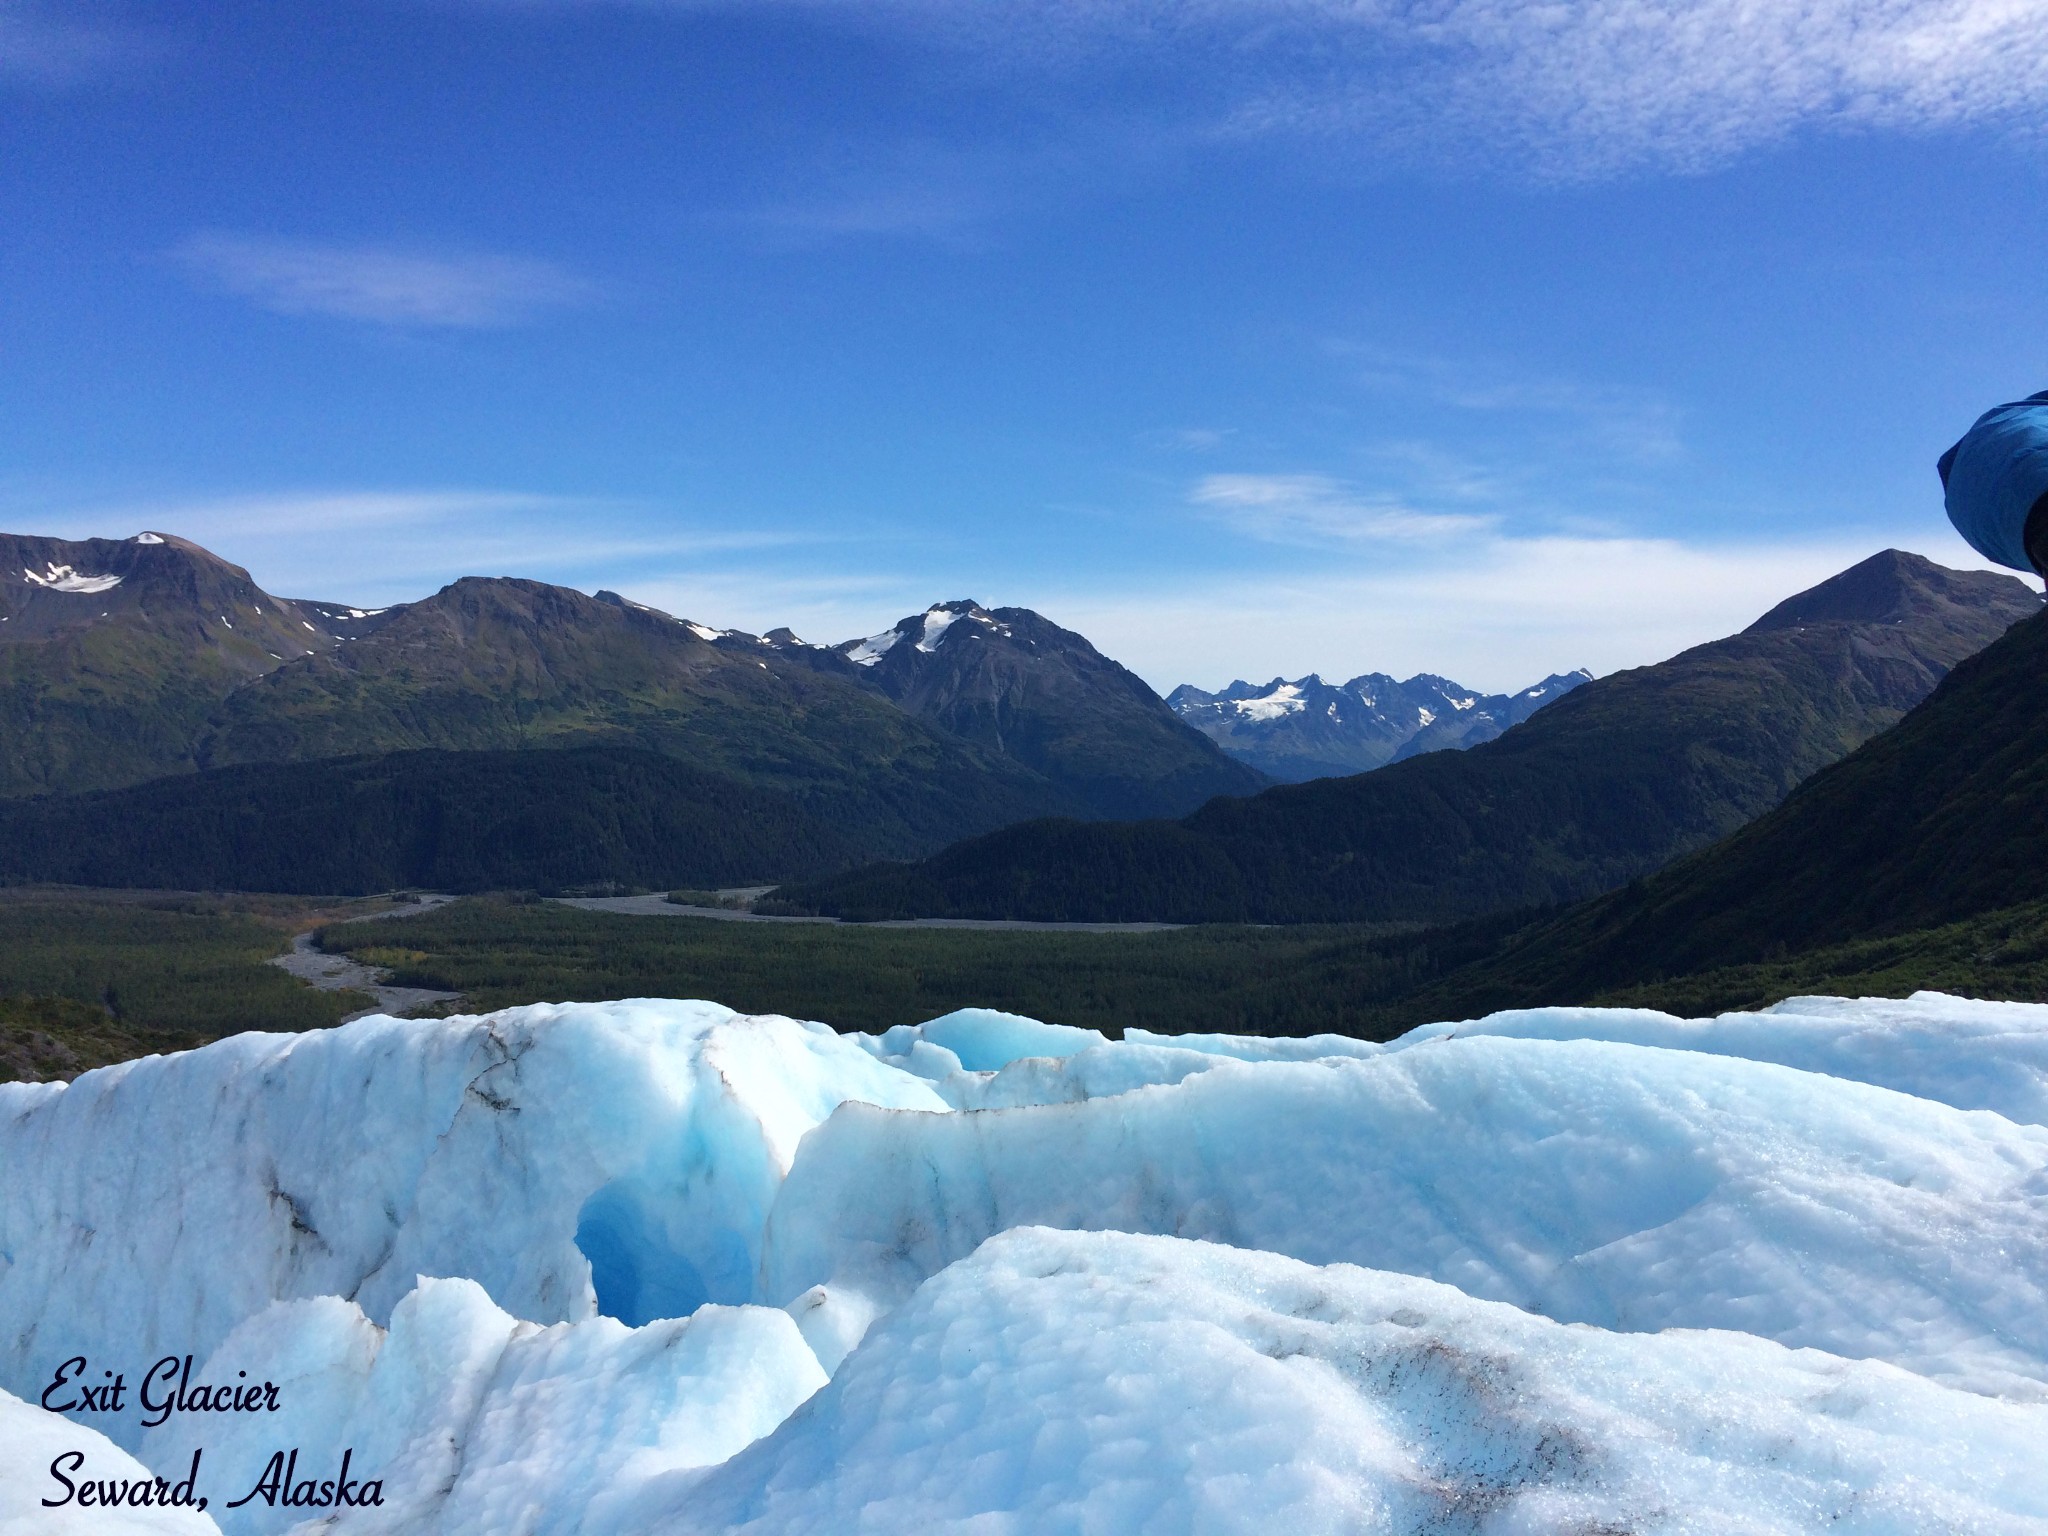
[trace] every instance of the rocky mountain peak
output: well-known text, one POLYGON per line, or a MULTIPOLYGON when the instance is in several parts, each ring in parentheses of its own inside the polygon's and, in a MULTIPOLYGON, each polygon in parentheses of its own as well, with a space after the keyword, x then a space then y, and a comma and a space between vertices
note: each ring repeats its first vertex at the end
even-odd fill
POLYGON ((1744 632, 1754 634, 1826 623, 1878 623, 1931 614, 1958 607, 1976 611, 1988 603, 2011 608, 2013 621, 2041 605, 2042 599, 2015 576, 1982 570, 1962 571, 1945 568, 1917 554, 1889 548, 1776 605, 1744 632))

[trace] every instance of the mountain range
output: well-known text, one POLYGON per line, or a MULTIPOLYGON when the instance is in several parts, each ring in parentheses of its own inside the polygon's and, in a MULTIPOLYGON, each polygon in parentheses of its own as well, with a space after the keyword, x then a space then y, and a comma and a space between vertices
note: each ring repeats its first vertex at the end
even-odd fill
MULTIPOLYGON (((805 643, 784 629, 761 637, 699 625, 604 592, 594 596, 529 580, 465 578, 420 601, 379 610, 269 595, 241 568, 170 534, 147 533, 132 539, 71 541, 0 534, 0 798, 118 791, 183 774, 197 776, 172 798, 225 813, 263 799, 249 773, 216 780, 215 770, 419 752, 463 753, 570 748, 656 753, 739 787, 790 797, 790 812, 833 830, 798 842, 838 861, 927 853, 955 839, 1037 815, 1100 817, 1181 814, 1217 795, 1253 792, 1267 781, 1182 723, 1144 683, 1076 636, 1027 611, 944 603, 880 636, 835 647, 805 643)), ((763 879, 814 871, 810 856, 754 870, 763 879)), ((654 782, 622 761, 605 778, 613 787, 654 782)), ((428 777, 454 794, 464 778, 442 761, 428 777)))
POLYGON ((1316 673, 1292 681, 1276 677, 1262 688, 1239 679, 1215 694, 1184 684, 1166 696, 1169 707, 1231 755, 1283 784, 1355 774, 1431 751, 1467 748, 1491 739, 1593 677, 1588 671, 1552 675, 1514 695, 1483 695, 1436 675, 1421 674, 1402 681, 1381 673, 1364 674, 1339 685, 1326 684, 1316 673))
POLYGON ((1182 819, 1087 825, 1057 818, 1009 827, 911 865, 878 865, 777 893, 778 909, 868 918, 918 916, 1205 922, 1449 922, 1490 912, 1567 903, 1624 885, 1716 840, 1777 805, 1803 780, 1899 721, 1959 663, 2041 608, 2041 597, 2012 576, 1947 570, 1917 556, 1888 550, 1775 607, 1738 635, 1691 649, 1668 661, 1583 684, 1498 737, 1464 752, 1433 752, 1362 775, 1277 787, 1251 797, 1214 801, 1182 819))
MULTIPOLYGON (((1629 885, 1771 811, 1803 780, 1878 736, 1853 762, 1886 762, 1887 731, 1963 661, 2041 605, 2020 582, 1888 551, 1778 606, 1739 635, 1597 682, 1567 673, 1514 696, 1478 696, 1434 676, 1176 690, 1172 706, 1081 637, 1028 610, 950 601, 838 646, 714 629, 621 598, 512 579, 465 578, 418 602, 379 609, 276 596, 197 544, 154 532, 121 541, 0 537, 0 879, 348 892, 404 886, 718 885, 784 880, 770 907, 846 915, 1434 923, 1576 901, 1629 885), (1348 753, 1385 754, 1377 772, 1265 787, 1348 753)), ((1744 886, 1804 892, 1800 878, 1749 871, 1708 887, 1638 884, 1539 952, 1603 954, 1530 972, 1548 982, 1707 963, 1712 933, 1798 932, 1799 915, 1841 909, 1812 892, 1776 917, 1742 916, 1744 886), (1680 913, 1657 939, 1647 911, 1680 913)), ((1815 856, 1888 839, 1848 814, 1809 836, 1815 856)), ((1915 867, 1896 897, 1945 891, 1959 875, 1915 867)), ((2003 870, 2010 861, 1989 842, 1956 869, 2003 870)), ((1706 880, 1682 862, 1659 881, 1706 880)))
POLYGON ((2048 615, 2036 615, 1962 663, 1903 721, 1805 782, 1777 808, 1714 845, 1655 874, 1519 931, 1498 951, 1458 971, 1417 1001, 1424 1014, 1435 992, 1455 992, 1462 1011, 1586 1000, 1631 987, 1691 976, 1702 1007, 1739 1006, 1754 1000, 1739 989, 1719 997, 1711 976, 1853 943, 1864 946, 2048 899, 2048 615))

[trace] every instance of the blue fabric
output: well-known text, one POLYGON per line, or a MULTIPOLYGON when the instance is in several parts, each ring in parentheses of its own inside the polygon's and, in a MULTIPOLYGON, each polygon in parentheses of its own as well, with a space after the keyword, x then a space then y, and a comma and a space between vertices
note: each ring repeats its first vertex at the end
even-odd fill
POLYGON ((2029 512, 2048 491, 2048 390, 2022 401, 2004 404, 1987 411, 1939 462, 1948 515, 1960 534, 1976 551, 2003 565, 2030 572, 2034 569, 2026 554, 2023 535, 2029 512))

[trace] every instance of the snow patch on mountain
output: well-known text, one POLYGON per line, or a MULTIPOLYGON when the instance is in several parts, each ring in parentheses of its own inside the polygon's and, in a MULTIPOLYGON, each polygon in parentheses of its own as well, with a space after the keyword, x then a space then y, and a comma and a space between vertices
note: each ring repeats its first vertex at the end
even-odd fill
POLYGON ((1281 683, 1263 694, 1250 698, 1231 701, 1237 714, 1252 721, 1267 721, 1289 714, 1301 712, 1306 708, 1302 695, 1302 685, 1281 683))
POLYGON ((868 637, 856 643, 847 652, 848 659, 856 665, 872 667, 904 637, 898 629, 892 629, 882 633, 868 637))
POLYGON ((923 616, 920 637, 916 643, 916 649, 928 653, 935 651, 946 634, 957 621, 969 615, 943 608, 932 608, 923 616))
POLYGON ((98 594, 109 590, 121 584, 123 578, 118 575, 91 575, 79 572, 72 565, 48 562, 45 575, 24 568, 23 575, 28 582, 52 591, 76 594, 98 594))

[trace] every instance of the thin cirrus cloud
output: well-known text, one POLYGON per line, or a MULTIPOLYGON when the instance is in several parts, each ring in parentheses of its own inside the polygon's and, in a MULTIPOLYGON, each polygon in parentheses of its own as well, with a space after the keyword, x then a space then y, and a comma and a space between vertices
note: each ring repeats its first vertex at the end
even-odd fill
POLYGON ((484 489, 314 489, 191 499, 101 501, 58 509, 0 503, 0 522, 30 520, 66 538, 125 537, 142 528, 187 537, 249 570, 268 591, 376 606, 411 601, 463 576, 522 575, 588 588, 654 578, 673 564, 694 571, 759 560, 795 544, 814 549, 819 538, 771 528, 741 528, 665 513, 634 500, 484 489))
POLYGON ((121 75, 161 58, 168 52, 167 39, 157 33, 107 17, 95 18, 25 0, 0 0, 0 82, 46 89, 62 89, 121 75))
POLYGON ((1576 453, 1592 448, 1605 458, 1641 464, 1673 460, 1682 456, 1681 413, 1663 394, 1643 389, 1591 383, 1552 374, 1533 374, 1501 360, 1443 356, 1334 339, 1324 343, 1325 352, 1349 370, 1354 383, 1376 395, 1448 409, 1474 417, 1542 424, 1547 439, 1569 443, 1576 453))
POLYGON ((292 315, 323 315, 396 328, 500 329, 526 323, 549 311, 589 304, 598 296, 595 286, 546 261, 500 254, 431 255, 378 246, 327 245, 210 232, 193 235, 170 252, 195 278, 275 312, 292 315))
POLYGON ((1493 526, 1496 519, 1484 515, 1420 511, 1395 498, 1363 493, 1332 477, 1319 474, 1263 474, 1222 473, 1203 476, 1191 490, 1189 500, 1203 514, 1249 536, 1268 542, 1296 544, 1439 543, 1483 531, 1493 526))
POLYGON ((1739 631, 1788 596, 1838 573, 1894 541, 1952 567, 1984 564, 1951 534, 1914 539, 1874 529, 1818 541, 1716 544, 1634 537, 1484 535, 1397 565, 1337 563, 1156 593, 1080 590, 1037 592, 1028 599, 1142 676, 1162 693, 1185 681, 1213 690, 1234 678, 1346 677, 1369 671, 1440 673, 1469 686, 1502 691, 1524 688, 1550 672, 1585 666, 1598 675, 1662 660, 1687 647, 1739 631))
MULTIPOLYGON (((2048 103, 2048 9, 2027 0, 1586 0, 1566 7, 1535 0, 1463 0, 1447 8, 1393 7, 1392 33, 1426 51, 1432 106, 1525 143, 1538 166, 1567 175, 1599 175, 1649 161, 1684 170, 1704 168, 1813 124, 1927 130, 1998 121, 2020 123, 2048 103)), ((1369 124, 1380 110, 1369 98, 1308 106, 1369 124)))
MULTIPOLYGON (((1368 150, 1374 163, 1403 159, 1513 168, 1547 179, 1593 179, 1641 168, 1700 171, 1808 128, 1933 130, 1994 122, 2034 129, 2048 98, 2048 8, 2033 0, 1330 0, 1194 0, 1168 7, 1151 0, 780 0, 786 10, 831 14, 846 24, 891 29, 919 44, 978 58, 984 70, 1088 81, 1129 75, 1163 84, 1151 101, 1181 103, 1172 131, 1200 138, 1306 133, 1368 150)), ((669 0, 683 10, 731 8, 735 0, 669 0)))

